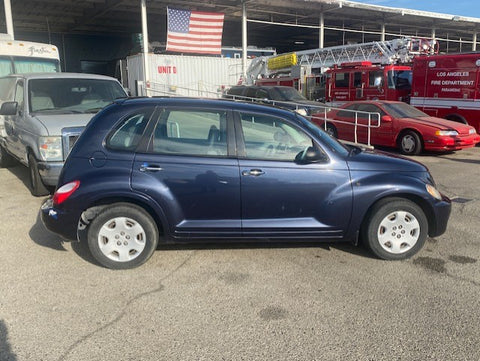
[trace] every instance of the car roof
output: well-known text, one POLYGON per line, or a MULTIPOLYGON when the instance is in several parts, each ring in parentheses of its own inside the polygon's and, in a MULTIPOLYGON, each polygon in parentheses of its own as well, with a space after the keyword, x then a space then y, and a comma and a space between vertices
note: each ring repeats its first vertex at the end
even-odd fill
POLYGON ((16 74, 11 74, 3 78, 13 77, 18 78, 22 78, 27 80, 34 79, 47 79, 68 78, 85 79, 108 80, 113 80, 117 81, 117 79, 107 76, 94 74, 80 73, 58 72, 48 72, 44 73, 38 73, 16 74))
POLYGON ((405 103, 400 101, 384 100, 357 100, 355 101, 349 101, 343 105, 346 106, 356 104, 394 104, 405 103))
POLYGON ((131 97, 127 98, 116 99, 115 103, 122 105, 148 105, 171 106, 185 106, 211 108, 231 108, 237 110, 268 113, 268 114, 281 116, 282 115, 291 115, 294 113, 289 110, 279 108, 274 106, 255 103, 244 101, 235 101, 227 99, 194 98, 184 97, 131 97))

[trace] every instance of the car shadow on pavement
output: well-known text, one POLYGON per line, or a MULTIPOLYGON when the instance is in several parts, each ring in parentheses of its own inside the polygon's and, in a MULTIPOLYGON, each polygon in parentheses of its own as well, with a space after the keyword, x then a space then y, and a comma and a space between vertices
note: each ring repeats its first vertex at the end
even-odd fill
POLYGON ((67 251, 63 246, 63 240, 57 235, 47 230, 43 224, 40 215, 40 210, 37 215, 36 221, 29 231, 29 235, 32 241, 41 246, 50 248, 56 250, 63 251, 67 251))
POLYGON ((12 351, 11 346, 8 341, 8 330, 3 320, 0 319, 0 360, 10 361, 14 361, 18 359, 17 358, 16 356, 12 351))
POLYGON ((25 186, 28 190, 30 190, 30 186, 29 173, 28 168, 20 164, 16 165, 8 168, 8 170, 20 180, 25 186))

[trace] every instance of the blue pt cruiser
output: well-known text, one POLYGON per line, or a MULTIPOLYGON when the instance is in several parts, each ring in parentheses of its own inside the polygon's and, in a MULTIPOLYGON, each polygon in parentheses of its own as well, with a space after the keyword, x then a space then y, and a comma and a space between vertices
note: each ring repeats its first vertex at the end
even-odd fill
POLYGON ((186 242, 213 240, 235 240, 348 241, 356 243, 360 238, 379 258, 392 260, 408 258, 418 252, 424 244, 427 236, 438 236, 445 232, 451 208, 450 200, 440 193, 426 167, 416 162, 400 157, 343 145, 301 116, 293 112, 260 105, 218 100, 175 98, 138 98, 120 100, 102 110, 91 121, 74 146, 61 173, 56 193, 42 205, 42 219, 47 228, 67 239, 87 242, 93 256, 103 266, 118 269, 133 268, 147 261, 159 243, 186 242))

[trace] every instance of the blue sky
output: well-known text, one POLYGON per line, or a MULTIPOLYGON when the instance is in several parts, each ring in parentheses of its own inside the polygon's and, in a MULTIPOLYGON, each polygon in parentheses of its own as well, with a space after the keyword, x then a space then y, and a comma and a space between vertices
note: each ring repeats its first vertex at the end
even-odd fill
POLYGON ((433 12, 474 17, 480 18, 480 0, 437 0, 433 1, 417 0, 352 0, 357 2, 366 3, 377 5, 401 8, 429 11, 433 12))

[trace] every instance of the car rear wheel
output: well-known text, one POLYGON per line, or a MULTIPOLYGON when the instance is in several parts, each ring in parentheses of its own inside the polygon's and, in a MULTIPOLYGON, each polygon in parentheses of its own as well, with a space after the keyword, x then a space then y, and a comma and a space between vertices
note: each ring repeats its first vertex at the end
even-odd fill
POLYGON ((422 142, 420 136, 416 132, 412 131, 406 131, 400 136, 399 141, 399 146, 402 153, 408 155, 417 155, 421 153, 422 149, 422 142))
POLYGON ((333 124, 329 123, 327 123, 326 128, 326 133, 335 138, 338 138, 338 133, 336 128, 333 124))
POLYGON ((32 154, 28 154, 28 164, 30 180, 31 190, 31 194, 38 197, 48 195, 49 191, 43 183, 40 176, 36 159, 32 154))
POLYGON ((367 245, 376 256, 382 259, 389 260, 399 260, 409 258, 418 252, 424 245, 428 232, 428 221, 422 209, 417 205, 411 201, 399 198, 389 198, 381 201, 374 206, 362 229, 362 236, 367 245))
POLYGON ((128 269, 138 267, 150 258, 157 246, 158 242, 158 230, 155 222, 149 214, 143 209, 135 205, 126 203, 119 203, 107 207, 94 218, 90 224, 87 235, 89 248, 93 256, 99 263, 108 268, 115 269, 128 269))

